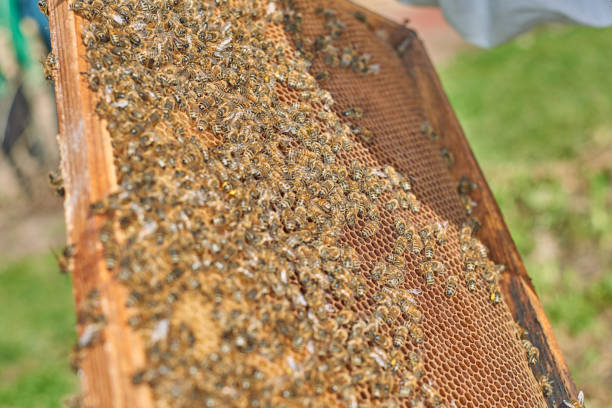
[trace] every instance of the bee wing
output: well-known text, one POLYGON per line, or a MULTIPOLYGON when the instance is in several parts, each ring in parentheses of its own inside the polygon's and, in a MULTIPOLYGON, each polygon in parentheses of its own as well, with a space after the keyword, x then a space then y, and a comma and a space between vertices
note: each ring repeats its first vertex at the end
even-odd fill
POLYGON ((372 169, 372 174, 373 174, 381 178, 387 178, 387 174, 381 169, 377 167, 372 169))

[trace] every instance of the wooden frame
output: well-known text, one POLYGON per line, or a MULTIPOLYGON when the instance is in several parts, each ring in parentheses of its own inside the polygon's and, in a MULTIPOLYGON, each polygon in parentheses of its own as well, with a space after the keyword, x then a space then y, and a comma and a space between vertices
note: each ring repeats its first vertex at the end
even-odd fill
MULTIPOLYGON (((68 241, 76 245, 76 254, 73 260, 73 283, 77 313, 84 307, 86 296, 93 289, 99 289, 102 310, 108 322, 103 331, 104 342, 84 351, 79 373, 86 407, 148 407, 153 405, 150 389, 146 386, 135 386, 130 377, 145 361, 144 350, 138 335, 127 327, 126 288, 112 278, 103 263, 97 233, 101 219, 90 214, 90 204, 102 198, 116 187, 116 180, 110 138, 102 122, 95 113, 94 95, 88 88, 84 72, 88 71, 84 47, 80 38, 82 19, 69 11, 67 0, 51 0, 49 6, 51 37, 54 51, 59 60, 55 84, 60 134, 58 138, 62 159, 62 172, 66 186, 65 212, 68 241)), ((490 248, 493 260, 507 266, 507 273, 503 283, 503 291, 515 319, 528 329, 532 341, 540 350, 540 361, 534 370, 537 375, 548 374, 553 381, 553 399, 556 405, 576 395, 576 389, 547 319, 497 205, 476 161, 422 44, 415 33, 345 0, 337 1, 338 6, 360 11, 366 16, 373 29, 386 31, 390 42, 396 47, 410 35, 413 44, 403 58, 409 71, 416 79, 426 106, 426 111, 430 121, 440 135, 440 142, 453 152, 457 161, 450 171, 456 179, 466 175, 479 186, 473 195, 478 204, 475 215, 484 221, 478 237, 490 248)), ((79 324, 78 332, 82 333, 84 326, 79 324)))
MULTIPOLYGON (((102 259, 102 248, 97 239, 100 217, 91 217, 90 204, 106 196, 116 185, 116 180, 110 138, 104 125, 95 113, 94 95, 88 88, 84 73, 89 69, 80 35, 82 19, 69 11, 68 1, 54 0, 49 3, 49 15, 52 47, 59 61, 55 82, 59 129, 58 141, 62 160, 61 167, 66 193, 64 205, 68 242, 76 245, 76 251, 73 261, 73 286, 77 315, 83 309, 87 295, 93 289, 99 289, 101 309, 108 323, 102 332, 104 343, 95 345, 84 352, 79 373, 86 407, 146 407, 153 406, 150 390, 147 386, 133 386, 131 379, 134 371, 146 361, 139 336, 126 326, 127 312, 124 304, 128 291, 112 278, 102 259)), ((84 326, 78 323, 78 333, 82 333, 84 326)))

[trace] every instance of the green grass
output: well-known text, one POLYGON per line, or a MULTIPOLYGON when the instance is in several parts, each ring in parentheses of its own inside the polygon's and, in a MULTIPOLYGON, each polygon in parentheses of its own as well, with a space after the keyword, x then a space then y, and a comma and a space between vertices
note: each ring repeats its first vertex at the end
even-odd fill
POLYGON ((612 310, 612 76, 609 72, 609 50, 612 43, 612 30, 567 26, 553 26, 539 29, 493 50, 465 52, 441 70, 441 79, 478 160, 500 206, 546 311, 558 335, 567 360, 578 386, 584 387, 590 407, 606 407, 612 399, 612 385, 608 376, 601 374, 612 369, 612 348, 609 344, 612 310))
MULTIPOLYGON (((612 152, 612 75, 608 74, 607 55, 612 31, 572 26, 542 28, 492 50, 466 52, 440 72, 443 83, 476 155, 500 205, 519 249, 531 270, 533 280, 544 296, 555 286, 571 286, 577 284, 581 290, 586 290, 580 282, 570 282, 566 277, 586 275, 597 280, 610 269, 609 256, 603 252, 612 249, 612 195, 611 191, 612 163, 590 163, 590 158, 606 150, 612 152), (543 260, 536 254, 543 231, 551 236, 558 256, 543 260), (587 268, 599 270, 572 270, 578 254, 582 256, 603 257, 587 268), (565 270, 567 274, 557 272, 555 277, 547 269, 565 270), (563 265, 549 264, 560 258, 564 260, 563 265)), ((581 295, 576 298, 576 306, 581 305, 581 295)))
POLYGON ((441 73, 444 85, 472 142, 476 154, 483 164, 495 162, 518 163, 574 157, 590 133, 602 126, 612 124, 612 79, 608 64, 611 31, 570 26, 542 29, 528 34, 519 39, 491 50, 462 54, 441 73))
POLYGON ((77 382, 76 377, 69 369, 69 352, 75 338, 75 318, 70 277, 60 275, 52 255, 44 255, 18 261, 1 263, 0 272, 0 407, 60 407, 62 398, 76 390, 77 382))

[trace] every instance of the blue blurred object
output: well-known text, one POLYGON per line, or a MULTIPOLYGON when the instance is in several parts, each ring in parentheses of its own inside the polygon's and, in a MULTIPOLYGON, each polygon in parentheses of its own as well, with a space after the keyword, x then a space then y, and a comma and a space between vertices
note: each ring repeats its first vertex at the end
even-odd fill
POLYGON ((32 64, 32 57, 30 54, 28 40, 21 30, 20 23, 26 17, 31 19, 36 23, 40 37, 48 50, 50 50, 50 35, 48 22, 46 16, 42 13, 38 7, 37 0, 0 0, 0 27, 4 27, 10 35, 10 42, 13 52, 17 59, 20 68, 26 68, 32 64))
POLYGON ((41 38, 45 43, 47 47, 47 51, 51 49, 50 38, 49 25, 47 17, 40 11, 37 0, 12 0, 17 2, 18 6, 20 20, 21 19, 28 17, 36 21, 41 38))
POLYGON ((399 0, 404 3, 423 6, 436 6, 441 7, 443 13, 448 22, 468 41, 478 46, 488 48, 498 45, 530 29, 543 22, 552 22, 573 23, 597 27, 606 27, 612 25, 612 1, 608 0, 399 0))

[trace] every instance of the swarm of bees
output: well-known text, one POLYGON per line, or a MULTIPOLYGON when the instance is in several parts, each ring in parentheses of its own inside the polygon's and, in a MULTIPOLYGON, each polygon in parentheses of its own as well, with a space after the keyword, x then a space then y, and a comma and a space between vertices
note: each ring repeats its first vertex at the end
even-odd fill
POLYGON ((346 47, 340 48, 336 46, 335 42, 341 37, 345 30, 346 25, 339 19, 335 10, 331 9, 317 8, 316 13, 324 16, 325 26, 328 31, 328 35, 318 37, 314 39, 314 46, 315 56, 321 55, 326 64, 332 67, 350 68, 355 72, 363 74, 378 74, 380 70, 379 64, 371 64, 371 55, 359 52, 357 46, 346 47))
POLYGON ((471 219, 462 226, 459 237, 464 267, 463 279, 468 290, 472 292, 476 290, 477 285, 483 282, 487 287, 490 302, 495 305, 499 304, 502 300, 499 282, 505 269, 505 265, 497 265, 488 258, 488 249, 478 240, 473 237, 474 232, 478 229, 479 223, 473 219, 471 219))
POLYGON ((78 371, 84 350, 102 342, 103 338, 102 334, 103 330, 106 325, 106 317, 101 313, 100 298, 100 294, 98 290, 94 289, 87 294, 85 301, 81 303, 77 312, 77 321, 83 328, 71 352, 71 366, 74 371, 78 371))
MULTIPOLYGON (((504 269, 488 260, 486 248, 472 236, 475 228, 465 225, 460 236, 464 272, 446 267, 440 252, 447 240, 448 222, 433 220, 422 226, 413 219, 423 210, 413 186, 417 180, 389 165, 374 167, 349 158, 356 141, 377 143, 370 130, 345 122, 362 118, 364 110, 353 105, 337 114, 332 110, 333 97, 319 85, 328 75, 311 70, 313 58, 319 56, 333 67, 344 67, 365 75, 376 74, 380 68, 356 48, 338 48, 333 44, 344 32, 344 25, 332 10, 320 10, 328 35, 312 40, 301 35, 301 14, 290 0, 259 2, 252 0, 74 0, 69 8, 83 19, 82 37, 89 66, 85 79, 97 97, 96 113, 106 121, 115 156, 118 190, 90 207, 90 213, 107 217, 98 233, 106 266, 130 290, 125 303, 131 312, 128 324, 145 339, 147 362, 132 378, 135 384, 149 384, 161 406, 324 406, 330 398, 342 406, 357 407, 365 394, 377 406, 447 406, 444 394, 426 374, 423 349, 427 317, 418 302, 422 290, 406 286, 407 260, 417 260, 425 288, 440 283, 447 298, 459 295, 463 281, 469 292, 486 283, 492 304, 502 301, 497 282, 504 269), (375 264, 364 261, 364 255, 344 238, 349 232, 365 244, 385 238, 389 242, 375 264), (280 28, 294 42, 272 41, 265 35, 270 27, 280 28), (392 235, 383 228, 382 218, 394 219, 392 235)), ((99 342, 103 321, 89 319, 79 340, 79 349, 99 342)))

